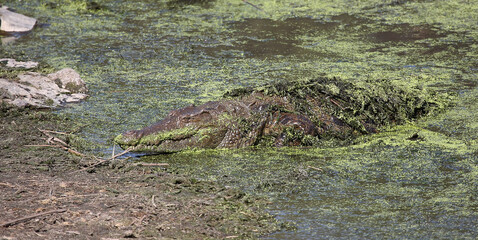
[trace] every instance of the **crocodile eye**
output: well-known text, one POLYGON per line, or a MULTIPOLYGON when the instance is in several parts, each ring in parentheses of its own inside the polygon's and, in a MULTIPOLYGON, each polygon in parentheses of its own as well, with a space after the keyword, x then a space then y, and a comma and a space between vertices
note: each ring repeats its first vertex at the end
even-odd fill
POLYGON ((198 114, 185 116, 180 118, 180 121, 184 123, 191 123, 202 122, 206 122, 210 121, 212 117, 210 113, 205 111, 202 112, 198 114))
POLYGON ((181 117, 180 120, 182 122, 187 123, 191 121, 191 116, 183 116, 185 117, 181 117))

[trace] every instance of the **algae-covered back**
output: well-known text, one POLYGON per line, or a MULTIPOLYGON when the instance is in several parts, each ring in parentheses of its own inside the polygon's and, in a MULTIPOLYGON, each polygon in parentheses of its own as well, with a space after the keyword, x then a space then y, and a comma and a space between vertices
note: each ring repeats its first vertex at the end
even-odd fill
POLYGON ((317 125, 321 124, 317 116, 319 106, 333 115, 350 125, 356 130, 367 132, 362 123, 369 123, 378 127, 405 123, 421 117, 440 112, 453 103, 454 94, 440 92, 424 87, 412 87, 399 85, 392 81, 384 79, 369 79, 363 82, 347 79, 320 77, 315 79, 294 81, 281 81, 256 88, 241 88, 230 90, 223 95, 227 98, 243 97, 254 92, 261 92, 267 95, 283 97, 293 105, 296 112, 306 115, 312 119, 317 125))
POLYGON ((147 152, 162 153, 204 148, 237 148, 256 145, 265 146, 313 146, 318 147, 323 140, 336 139, 346 143, 353 143, 353 138, 361 134, 376 133, 383 127, 406 123, 431 113, 441 111, 448 103, 447 95, 421 89, 397 87, 390 81, 380 80, 357 85, 352 82, 334 78, 321 77, 304 81, 293 81, 273 83, 261 87, 237 89, 224 94, 225 99, 210 102, 197 106, 190 106, 171 111, 163 120, 142 129, 127 131, 113 140, 123 148, 135 152, 147 152))

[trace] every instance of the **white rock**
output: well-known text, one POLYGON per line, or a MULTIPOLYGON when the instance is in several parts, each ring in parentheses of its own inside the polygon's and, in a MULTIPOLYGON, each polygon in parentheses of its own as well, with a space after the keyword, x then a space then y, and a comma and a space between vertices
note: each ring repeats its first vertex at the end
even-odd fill
POLYGON ((68 90, 72 93, 86 93, 87 91, 86 85, 85 82, 81 79, 79 74, 74 70, 70 68, 65 68, 57 72, 47 75, 47 77, 51 79, 57 83, 57 84, 61 83, 60 87, 68 90))
POLYGON ((5 62, 6 60, 7 64, 4 66, 9 67, 15 68, 19 67, 28 69, 37 67, 38 66, 38 62, 29 61, 25 62, 17 61, 15 59, 7 58, 2 58, 4 59, 0 59, 0 62, 5 62))
POLYGON ((35 18, 28 17, 24 15, 10 11, 7 6, 4 6, 0 8, 0 19, 1 23, 0 28, 1 31, 10 32, 26 32, 32 30, 35 25, 37 21, 35 18))
POLYGON ((67 103, 79 102, 88 97, 87 93, 86 85, 77 72, 72 69, 63 69, 55 73, 45 76, 38 73, 30 72, 19 75, 17 81, 0 78, 0 100, 19 107, 28 107, 51 108, 59 107, 67 103), (74 93, 64 87, 69 87, 78 91, 82 93, 74 93))

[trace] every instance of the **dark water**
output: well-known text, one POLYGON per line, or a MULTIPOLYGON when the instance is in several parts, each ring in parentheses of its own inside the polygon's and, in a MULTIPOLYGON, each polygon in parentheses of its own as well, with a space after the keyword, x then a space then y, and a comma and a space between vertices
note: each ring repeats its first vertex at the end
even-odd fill
POLYGON ((478 211, 478 123, 477 84, 478 60, 477 27, 469 22, 477 17, 471 3, 462 3, 454 9, 426 1, 399 1, 395 4, 371 1, 350 2, 338 1, 312 3, 295 1, 255 1, 262 11, 240 1, 105 1, 93 5, 86 1, 6 1, 6 5, 38 18, 42 25, 30 33, 3 45, 0 53, 11 54, 27 59, 41 60, 57 68, 74 67, 87 82, 92 96, 85 102, 57 112, 69 116, 83 126, 81 134, 96 145, 92 152, 110 154, 114 136, 126 130, 141 127, 159 120, 172 109, 219 98, 225 90, 242 86, 255 86, 279 80, 302 79, 325 75, 360 80, 388 78, 401 85, 417 86, 456 96, 456 104, 443 113, 403 126, 384 130, 378 135, 358 140, 356 145, 342 148, 314 149, 252 149, 229 151, 209 151, 148 157, 143 160, 170 162, 171 170, 241 188, 250 193, 268 196, 273 200, 269 210, 281 220, 295 222, 297 230, 274 233, 265 239, 323 239, 327 238, 362 239, 473 239, 477 237, 478 211), (420 20, 424 10, 428 11, 426 17, 436 17, 427 22, 420 20), (415 134, 419 136, 416 141, 406 140, 415 134), (449 13, 450 17, 439 18, 443 12, 449 13))

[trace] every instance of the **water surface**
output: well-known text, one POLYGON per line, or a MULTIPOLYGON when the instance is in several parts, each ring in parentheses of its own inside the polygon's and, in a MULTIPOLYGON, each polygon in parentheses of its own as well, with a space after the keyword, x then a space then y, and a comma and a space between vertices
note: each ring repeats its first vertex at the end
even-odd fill
POLYGON ((278 232, 264 238, 279 239, 358 238, 363 239, 440 239, 477 237, 478 133, 477 75, 478 69, 478 6, 470 1, 297 1, 252 1, 261 11, 242 1, 152 1, 98 0, 96 5, 90 1, 72 0, 33 1, 5 1, 5 5, 37 18, 42 24, 32 32, 2 46, 0 53, 45 62, 56 68, 73 67, 87 81, 91 96, 86 102, 57 111, 72 118, 82 126, 81 134, 96 146, 87 150, 100 154, 110 154, 113 136, 126 130, 143 127, 160 119, 173 109, 220 98, 224 91, 240 86, 255 86, 280 80, 306 79, 316 76, 335 76, 359 82, 387 79, 400 86, 420 87, 424 91, 437 91, 454 99, 455 104, 446 111, 402 126, 384 129, 378 134, 357 139, 355 146, 320 149, 251 149, 228 151, 204 151, 149 157, 142 159, 170 163, 170 170, 188 174, 194 177, 217 181, 225 185, 244 189, 247 193, 269 196, 272 202, 269 209, 280 220, 294 222, 298 230, 278 232))

